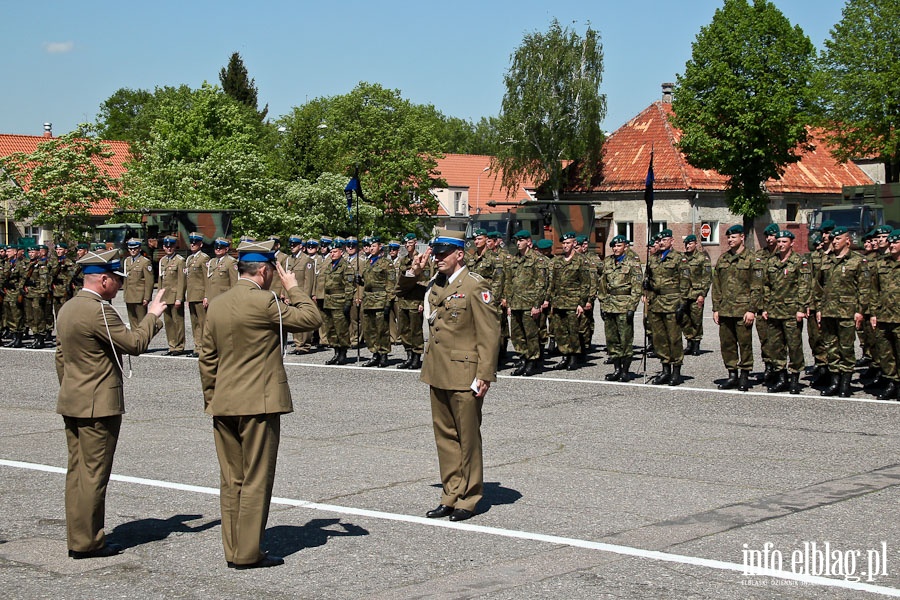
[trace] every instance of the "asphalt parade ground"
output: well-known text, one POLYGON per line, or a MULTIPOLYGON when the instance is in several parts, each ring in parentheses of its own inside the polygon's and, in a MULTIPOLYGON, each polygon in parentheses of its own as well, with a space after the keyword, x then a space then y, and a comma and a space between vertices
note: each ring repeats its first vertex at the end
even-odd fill
MULTIPOLYGON (((702 356, 685 358, 685 383, 678 387, 644 385, 642 376, 625 385, 602 380, 612 369, 595 350, 587 367, 528 378, 510 377, 507 368, 488 394, 484 410, 485 497, 475 518, 461 523, 423 518, 441 497, 426 385, 418 382, 418 372, 324 365, 331 351, 285 357, 296 412, 284 417, 274 495, 264 548, 285 558, 285 566, 244 572, 226 568, 220 537, 217 465, 210 417, 204 414, 196 358, 165 356, 165 332, 153 339, 150 353, 132 359, 133 377, 125 383, 126 411, 108 494, 106 522, 109 539, 126 547, 123 555, 78 561, 66 558, 64 495, 66 447, 61 417, 55 413, 57 385, 52 350, 1 349, 0 442, 0 584, 6 598, 537 598, 862 598, 900 595, 900 401, 878 401, 855 381, 852 399, 824 398, 808 387, 801 396, 767 394, 759 384, 746 393, 716 390, 716 381, 725 377, 713 324, 708 320, 702 356)), ((406 358, 400 346, 393 347, 392 365, 406 358)))

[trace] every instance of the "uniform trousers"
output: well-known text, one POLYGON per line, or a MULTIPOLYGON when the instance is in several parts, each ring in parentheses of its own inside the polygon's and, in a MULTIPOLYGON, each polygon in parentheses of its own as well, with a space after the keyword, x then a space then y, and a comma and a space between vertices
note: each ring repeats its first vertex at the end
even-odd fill
POLYGON ((395 303, 395 309, 399 311, 398 316, 398 327, 400 340, 406 350, 410 350, 416 354, 422 354, 424 350, 423 313, 416 308, 407 309, 405 308, 397 308, 395 303))
POLYGON ((879 358, 879 364, 885 378, 896 382, 900 380, 900 373, 898 373, 898 359, 900 359, 900 323, 891 323, 878 321, 878 332, 876 350, 875 352, 879 358))
POLYGON ((590 348, 591 341, 593 337, 595 324, 593 307, 589 310, 585 310, 581 316, 577 317, 578 327, 579 341, 581 348, 580 352, 587 352, 590 348))
POLYGON ((807 332, 809 345, 814 358, 814 364, 817 366, 826 366, 828 361, 825 348, 821 332, 821 328, 816 322, 814 318, 810 318, 808 322, 807 332))
POLYGON ((719 315, 719 328, 720 350, 726 369, 733 370, 752 371, 754 362, 752 347, 752 326, 744 325, 743 316, 733 317, 719 315))
POLYGON ((185 315, 184 304, 182 301, 181 305, 176 307, 174 303, 168 305, 163 313, 163 318, 169 351, 180 352, 184 351, 185 341, 185 315))
POLYGON ((214 416, 213 421, 215 445, 220 467, 220 496, 223 546, 226 560, 237 564, 253 564, 262 558, 261 546, 268 516, 274 480, 280 435, 280 413, 244 416, 214 416))
POLYGON ((201 347, 201 341, 203 337, 203 333, 205 326, 207 309, 203 305, 202 301, 196 302, 188 302, 188 308, 190 316, 191 326, 194 343, 194 350, 199 353, 201 347))
POLYGON ((683 365, 684 351, 682 344, 682 329, 678 323, 674 312, 669 313, 655 312, 651 311, 648 316, 649 326, 651 330, 654 350, 660 359, 661 363, 679 366, 683 365))
POLYGON ((323 319, 327 334, 327 338, 331 346, 335 348, 350 348, 350 340, 348 320, 344 313, 343 308, 325 308, 323 311, 323 319))
POLYGON ((769 321, 761 318, 755 318, 755 325, 760 345, 761 357, 765 365, 769 365, 772 361, 772 357, 769 353, 770 347, 767 343, 769 325, 769 321))
POLYGON ((6 327, 12 332, 24 333, 24 313, 22 305, 16 303, 16 294, 15 290, 8 290, 4 304, 4 322, 6 327))
POLYGON ((703 334, 703 326, 704 306, 698 305, 696 301, 692 301, 689 306, 683 328, 684 337, 688 340, 694 340, 698 341, 702 340, 703 334))
POLYGON ((805 364, 802 345, 802 322, 798 322, 795 317, 784 319, 778 319, 770 316, 767 321, 766 334, 766 353, 773 368, 779 371, 783 370, 787 367, 791 373, 799 373, 805 368, 805 364))
POLYGON ((483 398, 476 398, 472 390, 444 390, 431 386, 430 393, 433 427, 438 456, 442 488, 441 504, 459 509, 475 512, 476 506, 483 495, 483 463, 481 430, 483 398))
POLYGON ((364 315, 363 324, 365 343, 371 353, 390 354, 390 336, 389 332, 388 321, 384 314, 384 308, 377 309, 365 309, 362 311, 364 315))
POLYGON ((121 414, 107 417, 89 418, 63 417, 68 451, 68 463, 65 488, 65 505, 68 549, 79 552, 86 552, 102 548, 105 544, 105 500, 122 419, 121 414))
POLYGON ((25 319, 27 326, 31 329, 33 334, 45 334, 47 331, 47 321, 46 317, 47 297, 43 295, 31 297, 26 297, 24 301, 25 313, 25 319))
POLYGON ((822 341, 826 353, 828 369, 832 373, 852 373, 855 366, 855 351, 856 333, 855 322, 851 319, 844 319, 822 316, 820 325, 822 341))
POLYGON ((628 359, 633 357, 634 329, 633 318, 627 319, 627 313, 616 313, 604 312, 604 327, 608 354, 612 359, 624 358, 628 359))
POLYGON ((579 337, 578 316, 575 309, 566 309, 554 308, 551 317, 551 327, 557 346, 562 354, 569 355, 580 353, 582 350, 579 337))
MULTIPOLYGON (((132 330, 136 330, 140 323, 147 314, 147 306, 142 303, 126 303, 126 307, 130 325, 132 330)), ((195 337, 195 340, 200 339, 195 337)))
POLYGON ((524 310, 511 310, 510 329, 514 347, 524 360, 537 360, 540 356, 540 341, 539 324, 538 320, 532 317, 530 309, 524 310))

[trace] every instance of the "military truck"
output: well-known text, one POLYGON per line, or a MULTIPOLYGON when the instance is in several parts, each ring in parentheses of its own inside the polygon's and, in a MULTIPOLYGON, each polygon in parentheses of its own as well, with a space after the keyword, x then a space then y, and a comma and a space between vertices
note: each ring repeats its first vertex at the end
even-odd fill
POLYGON ((887 224, 895 228, 900 227, 900 184, 877 184, 858 186, 844 186, 841 204, 824 207, 811 211, 808 216, 809 232, 818 231, 825 220, 833 220, 837 226, 847 227, 850 232, 854 246, 861 247, 861 237, 876 226, 887 224))
POLYGON ((595 213, 593 205, 589 203, 557 202, 498 203, 489 202, 490 206, 509 206, 505 213, 484 213, 471 216, 467 224, 466 233, 467 242, 473 240, 475 229, 483 229, 489 232, 497 231, 501 233, 503 239, 511 253, 515 253, 516 249, 513 237, 515 233, 523 229, 530 232, 534 240, 546 238, 553 241, 555 252, 561 247, 559 238, 562 234, 571 231, 588 238, 591 248, 600 247, 602 252, 602 239, 598 240, 598 235, 595 226, 595 213))
POLYGON ((110 222, 96 227, 94 233, 96 242, 105 243, 108 248, 123 248, 128 239, 135 237, 143 239, 146 247, 146 239, 158 239, 167 235, 174 235, 177 239, 176 250, 184 256, 189 252, 188 235, 195 230, 203 235, 203 251, 212 256, 212 245, 217 237, 230 238, 232 233, 232 219, 237 210, 176 210, 150 209, 132 210, 116 209, 110 222))

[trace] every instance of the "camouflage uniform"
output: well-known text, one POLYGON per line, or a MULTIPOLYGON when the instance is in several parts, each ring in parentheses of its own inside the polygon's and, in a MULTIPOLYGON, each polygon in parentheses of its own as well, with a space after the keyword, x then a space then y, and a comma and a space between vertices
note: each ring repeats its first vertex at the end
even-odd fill
POLYGON ((595 324, 594 309, 596 301, 599 295, 599 282, 604 263, 604 259, 594 252, 588 251, 583 254, 588 264, 589 273, 591 282, 589 296, 591 307, 590 309, 586 309, 582 315, 578 317, 578 323, 579 335, 582 346, 581 351, 584 356, 589 350, 594 334, 595 324))
POLYGON ((70 287, 76 266, 73 260, 67 256, 63 256, 61 260, 57 257, 51 268, 51 279, 50 283, 52 295, 52 312, 55 324, 55 318, 64 303, 71 297, 70 292, 70 287))
POLYGON ((558 348, 564 356, 572 356, 581 353, 583 346, 579 337, 579 331, 576 311, 579 307, 583 308, 589 301, 592 288, 591 265, 582 254, 575 252, 569 260, 560 255, 551 260, 549 288, 547 296, 551 309, 551 325, 558 348))
MULTIPOLYGON (((772 370, 772 358, 769 354, 769 347, 767 343, 768 325, 767 320, 759 318, 759 314, 755 320, 755 326, 760 345, 761 357, 765 366, 765 373, 764 378, 771 376, 772 370)), ((759 267, 765 274, 766 265, 774 253, 767 247, 763 247, 753 252, 759 267)))
POLYGON ((705 304, 698 304, 698 298, 708 296, 712 278, 712 265, 710 257, 705 251, 699 249, 689 253, 683 253, 683 275, 690 280, 690 289, 685 299, 688 303, 683 322, 683 329, 684 335, 694 354, 699 353, 699 346, 703 336, 703 319, 705 304))
POLYGON ((790 374, 791 393, 799 393, 799 374, 805 366, 802 342, 802 320, 798 321, 797 314, 808 310, 811 279, 811 266, 807 258, 793 252, 783 261, 777 253, 769 259, 765 266, 763 282, 764 294, 762 309, 766 314, 767 327, 766 344, 772 367, 778 374, 779 379, 769 390, 773 392, 780 392, 787 388, 787 378, 784 372, 786 367, 790 374))
POLYGON ((361 276, 362 280, 361 285, 363 292, 361 308, 364 315, 364 336, 367 347, 373 354, 373 361, 365 363, 370 366, 386 366, 387 357, 390 351, 390 342, 388 326, 388 315, 393 301, 397 280, 395 268, 390 259, 383 254, 379 254, 365 261, 361 276))
POLYGON ((329 261, 324 265, 320 274, 323 284, 323 308, 327 330, 327 338, 335 351, 335 356, 330 364, 342 363, 346 358, 346 352, 350 345, 349 323, 348 318, 356 286, 354 282, 356 275, 355 270, 344 255, 338 261, 329 261))
POLYGON ((525 254, 511 259, 509 267, 503 272, 509 276, 504 288, 504 292, 511 315, 511 336, 514 347, 524 361, 536 361, 540 359, 541 353, 537 318, 531 316, 532 308, 540 308, 547 297, 549 261, 531 247, 525 254))
POLYGON ((34 261, 33 265, 29 265, 26 271, 26 277, 24 284, 26 290, 25 297, 25 319, 27 325, 35 336, 35 340, 31 347, 43 348, 48 331, 47 313, 48 297, 50 290, 50 267, 47 260, 38 258, 34 261), (27 276, 30 271, 30 277, 27 276))
MULTIPOLYGON (((828 362, 827 355, 821 333, 821 328, 814 318, 810 318, 807 323, 808 342, 814 359, 814 364, 820 373, 827 374, 827 366, 828 362)), ((831 256, 830 252, 818 251, 813 250, 808 256, 808 260, 811 266, 813 282, 817 280, 820 274, 823 264, 827 257, 831 256)), ((811 285, 811 289, 815 286, 811 285)))
POLYGON ((646 276, 653 287, 653 295, 649 305, 649 322, 653 337, 654 348, 663 366, 662 378, 655 379, 654 383, 670 383, 670 378, 666 374, 672 374, 672 367, 680 367, 683 362, 682 330, 676 317, 676 312, 687 294, 690 281, 682 275, 682 255, 678 250, 670 249, 658 253, 655 260, 649 262, 646 276))
POLYGON ((21 339, 25 332, 24 311, 24 295, 22 289, 28 264, 27 260, 20 258, 6 261, 4 283, 5 288, 4 305, 4 312, 5 325, 13 335, 13 340, 9 345, 13 347, 21 347, 21 339))
POLYGON ((877 321, 877 328, 879 333, 876 357, 883 376, 887 381, 886 388, 879 394, 878 399, 898 399, 898 387, 900 387, 900 374, 897 367, 900 362, 900 303, 896 302, 900 294, 900 261, 891 256, 877 262, 872 284, 869 310, 877 321))
MULTIPOLYGON (((404 368, 419 368, 421 364, 421 357, 424 351, 423 315, 424 301, 408 291, 398 289, 396 302, 398 335, 407 353, 407 361, 399 365, 404 368)), ((407 255, 398 260, 398 273, 401 275, 408 272, 416 255, 407 255)), ((426 270, 421 273, 417 279, 421 281, 428 281, 430 277, 430 272, 426 270)))
POLYGON ((724 364, 729 372, 740 370, 744 378, 753 369, 752 327, 743 323, 745 313, 757 313, 763 301, 762 266, 753 254, 745 249, 739 253, 728 251, 721 255, 716 264, 712 279, 712 290, 713 312, 718 312, 720 349, 724 364))
POLYGON ((624 253, 620 258, 612 255, 605 258, 598 282, 598 290, 599 306, 603 320, 608 353, 617 367, 616 371, 608 380, 627 381, 630 364, 633 358, 634 326, 634 313, 641 300, 643 275, 639 260, 630 258, 624 253))

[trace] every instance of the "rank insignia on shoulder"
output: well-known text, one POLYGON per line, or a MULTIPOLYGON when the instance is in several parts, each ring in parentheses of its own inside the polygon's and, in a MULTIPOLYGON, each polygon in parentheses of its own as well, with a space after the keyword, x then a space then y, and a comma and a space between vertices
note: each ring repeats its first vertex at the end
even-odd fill
POLYGON ((482 301, 486 304, 490 304, 491 302, 491 294, 490 290, 486 290, 481 292, 481 297, 482 301))
POLYGON ((479 274, 475 272, 469 271, 468 275, 477 281, 482 281, 483 277, 479 274))

